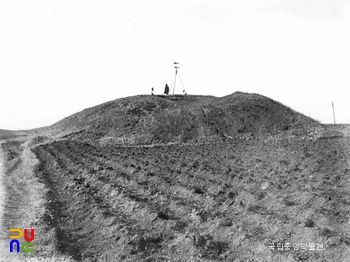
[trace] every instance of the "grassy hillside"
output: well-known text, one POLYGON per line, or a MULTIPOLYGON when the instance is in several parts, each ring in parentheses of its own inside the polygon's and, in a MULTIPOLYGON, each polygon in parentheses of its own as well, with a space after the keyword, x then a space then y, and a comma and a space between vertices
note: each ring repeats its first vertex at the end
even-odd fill
POLYGON ((48 128, 45 133, 63 138, 103 144, 133 144, 176 143, 215 140, 240 136, 258 136, 264 134, 277 134, 284 131, 304 132, 308 128, 321 127, 318 123, 312 119, 296 112, 280 103, 260 95, 237 92, 227 96, 219 98, 210 96, 138 96, 119 99, 86 109, 62 120, 48 128))

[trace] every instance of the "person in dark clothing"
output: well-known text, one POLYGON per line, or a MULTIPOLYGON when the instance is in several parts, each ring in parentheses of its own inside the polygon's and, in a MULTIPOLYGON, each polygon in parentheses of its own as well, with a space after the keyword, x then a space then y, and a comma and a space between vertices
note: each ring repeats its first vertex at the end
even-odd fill
POLYGON ((154 95, 154 88, 152 87, 151 95, 154 95))
POLYGON ((165 86, 164 94, 168 95, 169 91, 169 88, 167 84, 165 86))

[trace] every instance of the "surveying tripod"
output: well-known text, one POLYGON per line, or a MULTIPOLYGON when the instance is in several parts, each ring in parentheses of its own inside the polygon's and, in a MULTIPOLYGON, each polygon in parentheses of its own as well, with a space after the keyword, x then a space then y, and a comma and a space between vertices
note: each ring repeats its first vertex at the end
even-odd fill
POLYGON ((173 96, 175 92, 176 80, 176 79, 178 75, 181 82, 183 88, 183 92, 184 96, 186 94, 185 90, 181 77, 179 73, 179 62, 174 62, 175 74, 172 87, 173 89, 173 96))

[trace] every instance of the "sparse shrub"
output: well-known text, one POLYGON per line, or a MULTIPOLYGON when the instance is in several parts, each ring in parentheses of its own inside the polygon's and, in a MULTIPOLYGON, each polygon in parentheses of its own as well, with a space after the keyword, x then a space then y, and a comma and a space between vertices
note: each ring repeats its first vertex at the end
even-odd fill
POLYGON ((157 218, 158 217, 162 219, 167 220, 170 218, 169 215, 168 215, 161 211, 160 210, 157 214, 157 218))
POLYGON ((182 232, 184 233, 185 232, 185 228, 189 225, 185 222, 181 221, 176 221, 175 225, 170 228, 173 229, 175 231, 182 232))
POLYGON ((145 255, 150 255, 148 254, 156 253, 162 246, 162 242, 164 241, 164 237, 160 235, 154 236, 141 235, 137 234, 130 243, 133 247, 133 251, 132 249, 131 254, 136 254, 141 255, 141 253, 145 255))
POLYGON ((265 198, 266 194, 265 192, 259 192, 257 195, 257 200, 260 201, 264 198, 265 198))
POLYGON ((333 235, 333 231, 331 229, 327 228, 321 228, 321 230, 319 232, 320 236, 325 237, 329 237, 333 235))
POLYGON ((224 219, 219 225, 223 227, 229 227, 233 225, 233 222, 232 221, 228 219, 224 219))
POLYGON ((204 235, 202 235, 197 234, 193 236, 193 239, 194 247, 198 249, 201 257, 203 258, 212 259, 220 259, 220 255, 225 252, 228 248, 228 244, 224 242, 216 241, 208 234, 204 235))
POLYGON ((232 198, 231 199, 235 198, 238 194, 237 192, 231 191, 228 193, 228 198, 232 198))
POLYGON ((195 187, 194 189, 194 193, 199 194, 204 194, 203 190, 198 187, 195 187))
POLYGON ((315 226, 315 222, 309 219, 307 219, 305 223, 305 226, 308 227, 314 227, 315 226))
POLYGON ((292 206, 296 205, 295 202, 291 201, 287 199, 284 199, 283 202, 286 206, 292 206))

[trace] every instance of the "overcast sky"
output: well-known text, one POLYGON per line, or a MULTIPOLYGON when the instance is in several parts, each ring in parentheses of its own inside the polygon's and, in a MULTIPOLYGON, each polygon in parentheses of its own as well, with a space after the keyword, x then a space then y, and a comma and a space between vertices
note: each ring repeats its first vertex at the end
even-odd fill
MULTIPOLYGON (((156 93, 163 93, 165 83, 171 86, 174 76, 173 61, 180 62, 180 75, 188 94, 201 94, 224 96, 237 91, 258 93, 269 97, 325 123, 333 123, 332 105, 334 101, 337 122, 350 123, 349 91, 350 85, 350 1, 330 0, 153 0, 78 1, 74 0, 12 1, 0 1, 0 129, 27 129, 50 125, 69 115, 95 105, 118 98, 140 94, 149 94, 153 86, 156 93)), ((178 82, 174 93, 182 93, 182 85, 178 82)))

